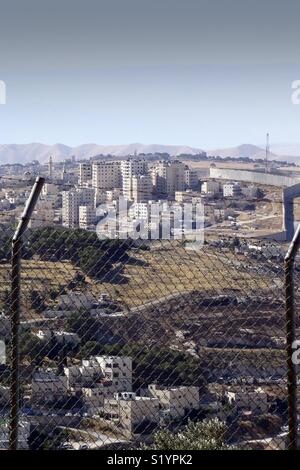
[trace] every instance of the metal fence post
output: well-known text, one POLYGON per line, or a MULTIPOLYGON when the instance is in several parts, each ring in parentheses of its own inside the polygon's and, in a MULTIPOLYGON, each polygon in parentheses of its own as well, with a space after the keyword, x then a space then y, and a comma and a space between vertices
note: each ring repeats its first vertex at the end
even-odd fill
POLYGON ((33 211, 36 204, 45 180, 38 176, 32 189, 19 223, 12 240, 12 256, 11 260, 12 266, 11 293, 11 358, 10 362, 11 372, 11 398, 9 444, 9 450, 17 450, 18 446, 18 428, 19 406, 19 336, 20 311, 20 295, 21 283, 20 272, 22 241, 22 236, 27 227, 33 211))
POLYGON ((292 361, 293 349, 293 343, 295 340, 295 326, 294 295, 294 281, 293 277, 294 271, 294 262, 300 243, 300 224, 299 224, 284 260, 285 284, 285 295, 286 317, 286 340, 287 362, 287 381, 288 403, 288 441, 287 446, 289 450, 297 450, 297 437, 298 432, 297 425, 297 383, 296 364, 292 361))

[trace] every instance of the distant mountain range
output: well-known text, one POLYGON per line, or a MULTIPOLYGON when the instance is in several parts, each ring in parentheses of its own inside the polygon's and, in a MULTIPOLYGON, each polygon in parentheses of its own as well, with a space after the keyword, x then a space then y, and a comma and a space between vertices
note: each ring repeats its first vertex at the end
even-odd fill
MULTIPOLYGON (((254 159, 265 158, 265 149, 251 144, 245 144, 230 148, 220 149, 211 150, 207 151, 208 155, 215 156, 219 156, 225 158, 225 157, 242 158, 250 158, 254 159)), ((278 159, 278 156, 270 152, 269 156, 271 160, 272 159, 278 159)))
MULTIPOLYGON (((221 149, 207 150, 207 154, 211 156, 219 156, 223 158, 227 157, 240 158, 264 159, 266 155, 266 151, 263 145, 262 146, 258 146, 250 144, 244 144, 234 147, 221 149)), ((274 144, 269 154, 269 160, 275 160, 288 161, 288 162, 300 164, 300 144, 274 144)))
POLYGON ((105 155, 109 154, 118 157, 124 156, 136 153, 167 153, 173 156, 177 156, 184 153, 194 155, 204 151, 203 150, 185 146, 159 145, 155 144, 151 145, 146 145, 137 143, 126 145, 114 145, 108 146, 93 144, 86 144, 75 147, 69 147, 63 144, 47 145, 39 143, 0 145, 0 164, 13 163, 27 163, 37 159, 41 163, 47 162, 51 154, 55 162, 74 156, 78 159, 83 159, 102 154, 105 155))
MULTIPOLYGON (((44 163, 48 161, 50 154, 55 161, 61 161, 74 155, 78 159, 83 159, 102 154, 118 157, 122 157, 128 155, 133 155, 135 152, 148 154, 159 153, 167 153, 175 157, 181 154, 188 154, 195 155, 203 152, 202 149, 186 146, 164 145, 153 144, 147 145, 136 143, 125 145, 115 145, 107 146, 95 144, 86 144, 75 147, 71 147, 61 144, 49 145, 38 143, 32 143, 28 144, 16 144, 0 145, 0 164, 15 163, 28 163, 34 160, 44 163)), ((265 153, 264 146, 258 146, 250 144, 244 144, 231 148, 215 149, 206 151, 209 156, 231 157, 236 158, 246 157, 251 158, 265 158, 265 153)), ((291 162, 300 163, 300 144, 273 144, 269 159, 278 160, 286 160, 291 162)))

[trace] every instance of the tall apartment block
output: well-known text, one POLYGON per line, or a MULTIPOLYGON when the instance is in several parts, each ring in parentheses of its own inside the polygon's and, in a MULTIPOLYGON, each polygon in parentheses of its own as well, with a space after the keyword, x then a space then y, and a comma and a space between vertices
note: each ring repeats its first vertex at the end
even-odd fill
POLYGON ((93 227, 96 221, 96 210, 93 206, 89 205, 80 205, 79 208, 79 228, 85 229, 86 230, 93 227))
POLYGON ((69 191, 62 191, 62 225, 66 227, 73 228, 79 226, 79 206, 87 206, 94 207, 95 190, 92 188, 84 188, 80 189, 79 188, 69 191))
POLYGON ((154 184, 156 188, 156 191, 159 195, 167 197, 168 196, 174 196, 176 191, 183 191, 185 188, 185 175, 186 165, 181 162, 177 161, 171 162, 161 161, 155 168, 154 184))
POLYGON ((115 188, 119 188, 121 185, 121 171, 120 162, 115 161, 113 162, 108 162, 105 161, 101 162, 92 162, 92 186, 97 190, 110 190, 115 188))
POLYGON ((132 177, 131 180, 131 187, 132 193, 131 191, 132 200, 133 200, 137 203, 144 202, 150 200, 152 197, 152 189, 153 189, 151 176, 146 174, 147 175, 137 175, 132 177))
MULTIPOLYGON (((142 159, 134 159, 130 158, 121 162, 121 167, 122 185, 123 195, 128 201, 134 200, 133 189, 133 183, 135 188, 135 197, 137 194, 137 190, 140 185, 146 184, 145 180, 139 183, 136 179, 132 178, 143 175, 148 175, 148 165, 146 161, 142 159)), ((152 186, 151 191, 152 193, 152 186)))
POLYGON ((79 185, 82 185, 92 180, 92 162, 84 162, 79 164, 79 177, 78 181, 79 185))
POLYGON ((186 166, 185 173, 185 183, 186 189, 198 189, 199 183, 199 178, 197 170, 191 169, 186 166))

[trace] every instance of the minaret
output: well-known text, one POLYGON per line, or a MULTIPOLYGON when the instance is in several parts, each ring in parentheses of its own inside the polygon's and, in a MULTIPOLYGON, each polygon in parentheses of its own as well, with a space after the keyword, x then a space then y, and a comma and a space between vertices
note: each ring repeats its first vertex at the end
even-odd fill
POLYGON ((53 177, 53 161, 52 156, 50 156, 48 164, 49 178, 52 179, 53 177))
POLYGON ((66 172, 66 165, 64 161, 63 165, 62 174, 62 180, 64 181, 65 180, 66 172))

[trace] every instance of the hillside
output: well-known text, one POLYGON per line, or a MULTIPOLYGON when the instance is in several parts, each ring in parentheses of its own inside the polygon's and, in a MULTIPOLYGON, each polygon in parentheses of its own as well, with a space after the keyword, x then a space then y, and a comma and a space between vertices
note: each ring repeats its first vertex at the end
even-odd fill
MULTIPOLYGON (((176 157, 182 154, 196 155, 206 151, 198 148, 182 145, 171 145, 149 144, 134 143, 126 145, 99 145, 93 143, 72 147, 61 144, 48 145, 40 143, 31 143, 27 144, 0 144, 0 164, 29 163, 36 159, 41 163, 47 162, 51 154, 55 161, 62 161, 73 156, 78 160, 88 158, 102 154, 105 155, 111 155, 118 158, 130 155, 144 153, 144 154, 167 153, 174 157, 176 157)), ((249 158, 254 159, 261 158, 265 158, 265 148, 250 144, 243 144, 235 147, 206 150, 207 156, 214 156, 240 158, 249 158)), ((272 148, 276 153, 270 152, 269 156, 270 160, 286 160, 295 163, 299 162, 300 156, 297 156, 297 146, 273 144, 272 148)))
POLYGON ((72 156, 74 156, 78 159, 87 158, 101 154, 109 154, 118 157, 136 153, 167 153, 173 156, 177 156, 183 153, 194 155, 203 152, 201 149, 194 148, 186 146, 158 145, 157 144, 147 145, 136 143, 125 145, 115 145, 107 146, 95 144, 86 144, 75 147, 70 147, 62 144, 48 145, 37 143, 32 143, 28 144, 20 144, 0 145, 0 164, 12 163, 27 163, 37 159, 41 163, 47 162, 51 154, 55 161, 60 161, 72 156))
MULTIPOLYGON (((219 156, 225 158, 225 157, 244 158, 249 158, 254 159, 265 158, 265 149, 251 144, 243 144, 238 146, 229 148, 209 150, 206 152, 210 156, 219 156)), ((272 160, 280 160, 282 157, 270 152, 269 157, 272 160)))

